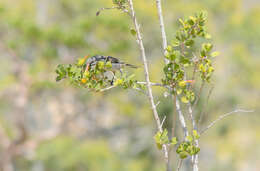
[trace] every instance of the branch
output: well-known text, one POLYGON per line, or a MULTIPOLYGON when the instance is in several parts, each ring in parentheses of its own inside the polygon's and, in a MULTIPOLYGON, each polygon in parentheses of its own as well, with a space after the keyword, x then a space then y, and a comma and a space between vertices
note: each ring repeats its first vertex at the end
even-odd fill
POLYGON ((107 91, 118 86, 114 85, 111 85, 113 86, 107 87, 105 88, 100 90, 99 92, 102 92, 107 91))
POLYGON ((230 115, 241 112, 242 113, 250 113, 255 111, 251 110, 245 110, 241 109, 237 109, 235 110, 230 112, 222 115, 220 116, 215 120, 210 123, 206 128, 202 130, 200 134, 202 135, 204 133, 209 129, 212 127, 219 121, 230 115))
MULTIPOLYGON (((164 51, 164 55, 167 51, 166 52, 167 44, 167 39, 165 29, 163 18, 161 4, 161 0, 156 0, 156 3, 157 9, 160 25, 161 32, 162 38, 162 44, 164 51)), ((188 136, 188 132, 185 120, 180 107, 180 103, 178 98, 177 96, 174 100, 176 106, 176 110, 179 116, 179 118, 182 128, 184 132, 184 137, 188 136)), ((166 64, 169 62, 166 58, 164 60, 166 64)))
POLYGON ((203 108, 201 113, 200 116, 198 123, 199 127, 201 123, 206 111, 206 109, 208 105, 209 100, 214 88, 214 86, 212 86, 209 91, 208 94, 206 101, 206 103, 203 108))
POLYGON ((203 87, 204 89, 205 82, 204 80, 201 84, 198 95, 193 105, 191 106, 194 107, 195 107, 200 99, 200 97, 202 93, 203 87))
MULTIPOLYGON (((149 72, 148 67, 147 60, 143 43, 139 25, 136 18, 134 9, 133 2, 132 0, 128 0, 131 13, 131 17, 134 23, 136 32, 137 34, 137 39, 143 62, 145 75, 146 83, 148 91, 148 95, 152 108, 154 117, 156 121, 157 127, 160 132, 163 132, 163 130, 161 126, 160 120, 156 107, 153 96, 150 80, 149 76, 149 72)), ((167 164, 169 163, 167 146, 163 144, 164 156, 167 164)))
MULTIPOLYGON (((169 90, 170 90, 170 87, 166 85, 164 85, 160 83, 154 83, 150 82, 151 87, 152 86, 156 86, 163 87, 169 90)), ((143 84, 147 85, 147 82, 137 82, 137 84, 143 84)))
POLYGON ((183 159, 179 159, 177 169, 177 171, 180 171, 180 169, 182 165, 183 159))
MULTIPOLYGON (((164 54, 166 53, 167 43, 167 39, 165 29, 163 17, 162 12, 161 4, 161 0, 156 0, 156 3, 158 15, 159 19, 161 32, 162 40, 162 47, 163 45, 164 54)), ((168 64, 169 62, 169 60, 165 58, 164 59, 165 63, 168 64)))
POLYGON ((189 135, 187 127, 184 116, 182 112, 180 107, 180 103, 176 94, 176 98, 174 99, 175 101, 176 107, 177 113, 178 111, 179 118, 181 125, 182 128, 184 133, 184 138, 185 140, 188 135, 189 135))

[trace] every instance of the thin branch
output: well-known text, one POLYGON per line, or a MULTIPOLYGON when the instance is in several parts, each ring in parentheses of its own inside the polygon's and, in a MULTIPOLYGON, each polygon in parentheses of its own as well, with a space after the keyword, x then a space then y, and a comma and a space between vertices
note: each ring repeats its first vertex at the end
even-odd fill
POLYGON ((206 109, 208 105, 209 100, 214 88, 214 86, 212 86, 209 91, 208 94, 206 101, 205 108, 204 106, 200 115, 199 121, 198 122, 199 127, 201 123, 206 111, 206 109))
POLYGON ((101 8, 96 12, 96 16, 99 16, 102 11, 107 10, 112 10, 116 9, 119 10, 123 10, 121 11, 129 15, 130 15, 129 11, 123 6, 112 6, 114 7, 107 8, 103 7, 105 8, 101 8))
POLYGON ((177 169, 177 171, 180 171, 182 165, 183 159, 179 159, 177 169))
POLYGON ((96 16, 99 16, 101 12, 105 10, 109 10, 118 9, 118 7, 114 6, 115 7, 105 8, 101 8, 96 12, 96 16))
POLYGON ((161 123, 161 127, 163 127, 163 125, 166 119, 166 117, 165 115, 161 123))
MULTIPOLYGON (((162 40, 162 45, 164 52, 165 55, 166 53, 167 43, 167 39, 165 29, 163 15, 162 13, 161 0, 156 0, 157 11, 158 13, 159 20, 161 32, 162 40)), ((165 58, 164 59, 165 63, 168 64, 169 62, 169 60, 165 58)))
MULTIPOLYGON (((161 0, 156 0, 156 3, 157 9, 160 25, 161 32, 162 38, 162 44, 164 51, 164 55, 167 51, 166 52, 167 45, 167 39, 165 29, 163 18, 162 10, 161 5, 161 0)), ((181 125, 184 132, 184 137, 188 136, 188 132, 185 120, 180 107, 180 103, 178 97, 174 98, 173 96, 174 99, 173 100, 176 106, 176 110, 178 114, 181 125)), ((164 60, 167 65, 169 61, 166 59, 164 59, 164 60)))
MULTIPOLYGON (((172 121, 172 137, 176 136, 177 138, 177 135, 175 135, 175 131, 177 134, 176 130, 177 120, 176 116, 178 115, 173 114, 172 121)), ((176 103, 176 96, 173 96, 173 101, 175 105, 176 103)), ((174 111, 177 112, 177 111, 178 110, 174 111)))
MULTIPOLYGON (((153 86, 159 86, 164 87, 164 85, 160 83, 154 83, 150 82, 150 85, 153 86)), ((137 82, 137 84, 147 84, 147 82, 137 82)))
POLYGON ((181 110, 180 104, 177 95, 175 99, 174 98, 176 106, 177 113, 178 111, 179 118, 181 125, 182 128, 184 133, 184 138, 185 140, 188 135, 189 135, 187 127, 184 116, 181 110))
MULTIPOLYGON (((152 91, 150 80, 148 67, 147 60, 143 43, 139 25, 136 18, 134 9, 133 2, 132 0, 128 0, 131 13, 131 16, 134 23, 135 28, 137 35, 136 34, 139 47, 141 54, 144 67, 145 77, 147 85, 148 92, 148 96, 152 107, 154 117, 156 121, 158 130, 161 132, 163 132, 163 130, 161 126, 160 120, 155 104, 152 91)), ((163 145, 164 156, 168 167, 169 160, 168 155, 168 150, 166 145, 163 145)))
MULTIPOLYGON (((192 107, 192 106, 189 102, 188 104, 188 110, 191 118, 193 130, 197 130, 196 131, 198 130, 195 118, 193 114, 192 107)), ((199 157, 197 153, 196 155, 192 156, 192 163, 193 171, 197 171, 199 170, 198 167, 198 161, 199 163, 198 157, 199 157)), ((199 141, 200 140, 196 139, 193 141, 195 142, 195 146, 198 147, 199 147, 199 141)))
MULTIPOLYGON (((197 131, 197 126, 195 118, 193 112, 191 103, 189 101, 188 106, 188 110, 190 117, 190 118, 192 125, 192 129, 197 131)), ((194 155, 193 155, 191 160, 192 166, 193 171, 197 171, 199 170, 198 165, 198 154, 194 155)), ((199 141, 200 140, 196 139, 193 141, 195 142, 195 146, 198 147, 199 147, 199 141)), ((196 66, 195 64, 192 78, 193 80, 195 77, 196 70, 196 66)), ((184 73, 184 80, 186 80, 187 79, 185 70, 183 67, 184 73)), ((182 42, 183 46, 182 44, 183 47, 182 50, 181 50, 184 55, 184 45, 182 42)), ((188 90, 192 89, 191 88, 191 86, 187 86, 188 90)), ((199 97, 202 89, 202 88, 201 89, 199 93, 199 97)))
MULTIPOLYGON (((163 87, 169 90, 170 90, 170 87, 166 85, 164 85, 160 83, 154 83, 150 82, 151 87, 152 86, 156 86, 163 87)), ((145 84, 146 86, 147 82, 137 82, 137 84, 145 84)))
POLYGON ((210 123, 206 128, 202 130, 200 134, 202 135, 203 134, 209 129, 212 127, 219 121, 230 115, 241 112, 242 113, 250 113, 255 111, 251 110, 245 110, 241 109, 237 109, 235 110, 230 112, 222 115, 220 116, 215 120, 210 123))
POLYGON ((99 90, 99 92, 102 92, 107 91, 118 86, 114 85, 113 86, 107 87, 103 89, 99 90))
POLYGON ((205 82, 204 80, 201 84, 198 95, 196 99, 196 100, 192 106, 193 107, 195 107, 197 104, 199 100, 203 89, 205 84, 205 82))

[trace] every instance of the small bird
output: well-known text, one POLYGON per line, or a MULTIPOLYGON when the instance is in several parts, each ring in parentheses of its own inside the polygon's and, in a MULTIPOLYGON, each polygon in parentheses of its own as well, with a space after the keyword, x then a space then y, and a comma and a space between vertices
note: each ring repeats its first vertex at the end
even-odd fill
POLYGON ((139 68, 136 66, 131 64, 125 63, 121 61, 117 58, 110 56, 94 55, 96 56, 94 56, 87 58, 86 62, 87 66, 86 65, 86 70, 88 70, 94 66, 100 61, 102 61, 106 63, 107 62, 111 62, 112 66, 112 71, 114 72, 118 70, 121 72, 121 69, 126 66, 126 67, 135 68, 139 68))
POLYGON ((104 63, 109 62, 111 62, 112 67, 107 71, 111 71, 113 75, 112 74, 111 85, 113 85, 115 77, 115 75, 116 71, 120 71, 121 75, 122 73, 122 68, 126 67, 135 68, 135 69, 138 68, 137 66, 120 61, 119 59, 111 56, 96 55, 88 58, 88 56, 85 57, 86 61, 86 71, 95 67, 98 62, 103 61, 104 63))

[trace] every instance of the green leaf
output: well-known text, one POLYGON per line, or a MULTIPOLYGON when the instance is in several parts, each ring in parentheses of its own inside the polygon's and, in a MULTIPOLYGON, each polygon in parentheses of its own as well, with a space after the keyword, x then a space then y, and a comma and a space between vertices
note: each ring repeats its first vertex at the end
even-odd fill
POLYGON ((105 63, 103 61, 99 61, 97 67, 98 65, 98 69, 101 69, 99 70, 104 69, 105 63))
POLYGON ((115 86, 120 85, 124 84, 123 83, 123 80, 121 79, 117 79, 114 83, 115 86))
POLYGON ((177 93, 179 96, 182 92, 182 89, 177 89, 177 93))
POLYGON ((220 53, 217 51, 211 53, 211 57, 214 57, 219 56, 220 53))
POLYGON ((200 150, 200 148, 199 147, 195 147, 195 151, 194 154, 197 154, 200 150))
POLYGON ((199 135, 197 131, 198 130, 193 130, 193 136, 195 139, 199 139, 200 136, 199 135))
POLYGON ((205 39, 211 39, 212 38, 210 34, 208 33, 207 32, 204 36, 205 39))
POLYGON ((112 68, 112 64, 111 61, 107 61, 109 62, 106 62, 105 66, 107 67, 105 68, 112 68))
POLYGON ((176 47, 180 45, 180 42, 177 40, 173 40, 175 41, 171 41, 173 42, 171 43, 173 47, 176 47))
POLYGON ((169 53, 172 52, 173 49, 172 48, 169 44, 166 49, 169 53))
POLYGON ((207 52, 211 51, 211 50, 213 47, 214 46, 210 43, 206 43, 202 44, 202 49, 206 51, 207 52))
POLYGON ((177 84, 181 87, 185 87, 186 85, 186 81, 183 80, 181 81, 177 84))
POLYGON ((188 22, 190 25, 194 25, 196 21, 196 18, 192 16, 190 16, 188 22))
POLYGON ((158 149, 161 150, 162 150, 162 144, 158 143, 156 143, 158 149))
POLYGON ((176 137, 173 137, 171 140, 171 145, 176 145, 178 142, 176 137))
POLYGON ((166 144, 169 143, 168 134, 167 128, 166 130, 165 128, 161 136, 161 138, 162 144, 166 144))
POLYGON ((179 22, 183 25, 181 26, 185 26, 185 24, 183 20, 181 19, 179 19, 179 22))
POLYGON ((77 64, 79 66, 80 66, 84 65, 88 56, 83 57, 85 58, 79 58, 77 64))
POLYGON ((170 59, 170 53, 168 52, 165 53, 165 58, 170 59))
POLYGON ((136 36, 137 33, 135 29, 131 28, 130 31, 130 33, 134 36, 136 36))
POLYGON ((187 158, 188 154, 187 152, 183 151, 179 153, 180 158, 183 159, 187 158))
POLYGON ((185 96, 184 95, 181 99, 182 102, 184 103, 188 103, 189 101, 187 97, 185 96))
POLYGON ((186 137, 189 142, 192 142, 193 141, 193 137, 189 135, 186 137))
POLYGON ((194 40, 190 39, 191 40, 187 40, 185 43, 186 46, 192 46, 194 44, 194 40))
POLYGON ((154 138, 156 143, 160 143, 161 141, 161 132, 159 131, 155 134, 154 138))

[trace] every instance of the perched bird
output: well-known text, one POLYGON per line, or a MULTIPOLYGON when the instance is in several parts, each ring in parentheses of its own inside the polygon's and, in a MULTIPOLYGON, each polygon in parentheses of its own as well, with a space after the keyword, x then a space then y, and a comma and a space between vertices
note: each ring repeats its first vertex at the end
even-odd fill
POLYGON ((107 62, 111 62, 112 66, 112 71, 114 72, 118 70, 121 72, 121 69, 126 66, 126 67, 137 68, 139 67, 136 66, 131 64, 125 63, 121 61, 117 58, 110 56, 94 55, 96 56, 94 56, 87 58, 86 62, 87 66, 86 65, 86 70, 88 70, 92 67, 96 65, 99 61, 102 61, 106 63, 107 62))
POLYGON ((138 68, 137 66, 120 61, 119 59, 111 56, 108 56, 97 55, 90 57, 86 56, 85 58, 86 62, 86 71, 87 71, 95 67, 97 63, 101 61, 105 63, 110 62, 111 62, 111 69, 107 70, 113 73, 112 74, 111 84, 112 86, 115 78, 115 72, 119 70, 122 75, 122 68, 127 67, 134 68, 138 68))

